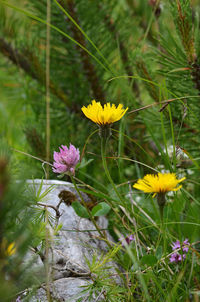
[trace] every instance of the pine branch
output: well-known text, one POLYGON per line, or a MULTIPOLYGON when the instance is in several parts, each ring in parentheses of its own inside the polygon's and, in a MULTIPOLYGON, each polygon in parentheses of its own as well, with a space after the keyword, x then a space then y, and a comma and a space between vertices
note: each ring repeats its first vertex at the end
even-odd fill
POLYGON ((0 36, 0 49, 1 53, 16 65, 20 67, 22 69, 33 78, 37 80, 37 76, 31 67, 30 63, 28 62, 24 56, 19 51, 15 49, 8 43, 2 38, 0 36))
POLYGON ((193 29, 192 18, 192 14, 191 7, 188 5, 186 5, 185 10, 184 12, 183 6, 179 0, 177 0, 177 13, 178 11, 177 18, 177 23, 180 34, 181 35, 182 43, 186 52, 188 58, 188 62, 190 63, 194 63, 196 59, 196 55, 194 45, 194 38, 193 34, 194 30, 193 29))
MULTIPOLYGON (((91 63, 89 55, 81 48, 77 46, 76 47, 77 51, 80 55, 82 62, 84 71, 87 78, 91 86, 93 94, 95 99, 103 101, 104 99, 105 101, 105 94, 99 82, 99 79, 96 73, 94 65, 91 63)), ((67 10, 71 16, 76 22, 79 26, 80 24, 76 11, 75 6, 75 5, 73 0, 60 0, 59 2, 65 10, 67 10)), ((73 34, 74 39, 86 48, 87 47, 86 42, 81 32, 72 24, 71 26, 71 30, 73 34)))
MULTIPOLYGON (((120 39, 119 41, 119 47, 121 54, 121 58, 126 72, 129 77, 128 79, 129 81, 132 85, 132 89, 136 96, 139 96, 140 92, 139 93, 139 88, 136 82, 133 82, 131 76, 133 76, 132 68, 131 67, 128 63, 129 59, 128 58, 128 54, 126 48, 124 44, 120 39)), ((104 18, 104 21, 108 29, 114 36, 115 37, 119 37, 116 26, 115 25, 112 21, 108 13, 104 18)), ((99 9, 103 10, 102 9, 102 7, 99 3, 98 5, 99 9)))
MULTIPOLYGON (((138 25, 143 31, 144 32, 146 32, 147 26, 148 26, 147 21, 146 19, 138 15, 137 11, 137 7, 136 3, 133 2, 135 1, 127 0, 126 1, 126 2, 130 10, 131 15, 133 19, 136 18, 140 17, 140 21, 138 25)), ((153 7, 153 11, 156 18, 158 20, 159 16, 160 18, 161 10, 159 4, 159 0, 155 3, 156 0, 149 0, 148 3, 148 5, 153 7)), ((146 38, 156 47, 158 46, 158 43, 156 38, 155 40, 155 35, 156 34, 152 33, 152 26, 150 30, 149 30, 146 38)))
MULTIPOLYGON (((0 37, 0 52, 12 62, 23 70, 30 76, 44 86, 45 84, 45 72, 44 72, 38 59, 34 54, 28 51, 26 51, 26 56, 21 52, 18 50, 14 48, 4 39, 0 37)), ((57 97, 69 107, 71 111, 77 112, 78 111, 75 105, 71 103, 66 95, 63 90, 58 87, 51 81, 50 82, 50 87, 51 93, 55 95, 57 97)))
MULTIPOLYGON (((176 27, 181 40, 182 46, 184 49, 186 56, 186 60, 185 64, 188 69, 190 72, 192 80, 195 85, 195 87, 199 92, 200 95, 200 67, 198 58, 197 53, 198 52, 196 48, 195 47, 197 44, 195 40, 194 31, 195 33, 194 22, 194 13, 192 10, 191 4, 189 0, 179 0, 173 1, 171 0, 171 3, 172 13, 176 27)), ((175 62, 176 61, 177 57, 174 57, 175 62)))
POLYGON ((24 130, 26 137, 26 138, 30 146, 36 155, 42 159, 45 159, 46 154, 45 153, 45 143, 41 135, 36 129, 37 128, 32 127, 28 127, 24 130))
POLYGON ((199 96, 200 94, 200 63, 199 65, 196 59, 196 62, 192 64, 192 70, 191 75, 192 73, 192 79, 195 84, 195 88, 199 91, 199 96))
POLYGON ((136 62, 136 65, 138 73, 141 77, 146 79, 150 81, 146 83, 145 82, 145 87, 146 85, 148 91, 149 91, 150 96, 157 102, 159 102, 159 95, 157 89, 156 89, 154 84, 150 82, 153 82, 153 80, 147 69, 147 66, 146 66, 144 61, 143 60, 139 60, 141 61, 136 62))

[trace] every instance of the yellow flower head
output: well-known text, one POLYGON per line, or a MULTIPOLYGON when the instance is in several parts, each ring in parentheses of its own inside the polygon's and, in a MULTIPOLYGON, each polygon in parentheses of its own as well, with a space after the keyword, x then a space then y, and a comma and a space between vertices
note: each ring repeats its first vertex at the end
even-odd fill
POLYGON ((182 179, 177 179, 175 173, 165 173, 163 174, 161 173, 156 174, 158 175, 150 174, 145 175, 143 179, 139 179, 133 186, 133 187, 146 193, 154 193, 153 197, 158 193, 165 193, 171 191, 175 191, 179 190, 182 186, 182 185, 177 186, 178 184, 184 180, 185 180, 185 177, 181 178, 182 179))
POLYGON ((16 248, 15 243, 12 242, 12 243, 8 245, 6 252, 7 255, 10 256, 11 256, 16 253, 16 248))
POLYGON ((1 245, 1 251, 6 257, 11 256, 16 253, 16 247, 14 242, 13 242, 9 244, 5 238, 3 238, 1 245))
POLYGON ((109 103, 105 104, 103 108, 101 104, 102 103, 94 101, 93 99, 92 104, 91 104, 86 107, 84 105, 81 109, 85 115, 85 116, 91 120, 95 123, 102 126, 103 125, 108 125, 113 123, 121 119, 124 115, 128 109, 129 108, 123 109, 123 104, 119 104, 117 108, 113 103, 112 105, 109 103))

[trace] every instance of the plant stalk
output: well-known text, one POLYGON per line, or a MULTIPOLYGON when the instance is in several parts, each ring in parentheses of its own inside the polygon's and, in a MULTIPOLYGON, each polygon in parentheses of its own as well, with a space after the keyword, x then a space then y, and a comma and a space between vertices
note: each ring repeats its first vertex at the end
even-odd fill
POLYGON ((108 139, 109 138, 101 137, 101 153, 102 161, 105 173, 113 188, 113 189, 115 192, 121 203, 121 205, 125 206, 125 203, 122 197, 118 191, 113 181, 109 171, 108 168, 106 160, 106 147, 108 139))

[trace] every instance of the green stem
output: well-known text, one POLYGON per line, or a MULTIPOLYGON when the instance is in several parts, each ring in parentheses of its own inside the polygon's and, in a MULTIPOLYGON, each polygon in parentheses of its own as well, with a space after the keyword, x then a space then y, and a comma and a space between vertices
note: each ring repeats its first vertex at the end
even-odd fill
POLYGON ((122 205, 125 206, 125 203, 122 197, 118 191, 113 181, 109 172, 106 160, 106 155, 105 157, 106 151, 107 139, 103 137, 101 137, 101 153, 102 161, 105 173, 113 188, 116 194, 121 202, 122 205))
POLYGON ((163 225, 163 218, 164 206, 163 205, 159 205, 160 216, 161 220, 161 224, 163 225))
POLYGON ((163 242, 163 251, 165 254, 166 246, 166 231, 164 223, 164 208, 166 203, 165 194, 163 193, 159 193, 157 196, 157 200, 159 208, 160 213, 161 225, 161 231, 163 242))
POLYGON ((164 223, 164 214, 163 216, 164 210, 164 206, 159 206, 161 221, 161 230, 163 242, 163 253, 165 253, 166 249, 166 227, 164 223))
POLYGON ((90 139, 98 130, 97 128, 96 130, 91 133, 87 138, 82 151, 81 153, 80 162, 81 162, 84 155, 85 150, 88 143, 90 139))

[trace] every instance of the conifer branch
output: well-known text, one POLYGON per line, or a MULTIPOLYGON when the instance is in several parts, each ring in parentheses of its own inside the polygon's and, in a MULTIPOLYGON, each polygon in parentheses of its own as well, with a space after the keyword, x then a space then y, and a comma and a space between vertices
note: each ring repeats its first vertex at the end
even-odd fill
POLYGON ((43 159, 45 159, 45 144, 44 139, 43 139, 41 134, 38 132, 36 128, 32 127, 26 127, 24 131, 27 141, 29 144, 31 148, 37 156, 43 159))
MULTIPOLYGON (((105 94, 100 83, 99 84, 99 79, 96 73, 95 66, 91 63, 89 55, 81 48, 76 45, 76 49, 79 53, 81 58, 84 70, 84 72, 91 86, 92 92, 93 95, 95 99, 103 101, 105 98, 105 94)), ((64 1, 65 0, 60 0, 59 2, 62 7, 69 12, 69 13, 78 25, 80 25, 80 23, 76 12, 74 0, 70 0, 64 1)), ((74 39, 80 44, 86 48, 86 42, 81 32, 72 24, 71 26, 71 30, 73 34, 74 39)))
POLYGON ((199 78, 200 74, 200 65, 199 65, 195 47, 194 32, 194 25, 193 23, 194 21, 192 9, 189 2, 187 3, 184 2, 179 0, 176 0, 176 6, 177 12, 176 21, 178 29, 185 52, 187 56, 188 65, 190 66, 192 79, 195 84, 195 87, 199 92, 200 95, 200 82, 199 78))
POLYGON ((152 84, 153 81, 151 76, 148 71, 144 61, 143 60, 139 60, 141 61, 136 62, 137 70, 139 75, 143 78, 147 79, 149 82, 145 84, 150 95, 156 102, 159 102, 159 97, 158 92, 155 87, 156 86, 152 84))
POLYGON ((0 36, 0 50, 2 54, 6 57, 13 63, 18 66, 22 69, 33 78, 36 79, 37 79, 37 75, 36 74, 31 67, 30 63, 27 60, 19 51, 15 49, 8 43, 2 38, 0 36))
POLYGON ((199 96, 200 94, 200 63, 199 65, 196 59, 195 63, 192 64, 192 70, 191 75, 192 73, 192 79, 195 84, 195 88, 199 91, 199 96))
MULTIPOLYGON (((16 49, 3 38, 0 37, 0 52, 13 63, 19 67, 23 70, 30 76, 44 86, 45 84, 45 74, 37 57, 32 53, 28 51, 26 51, 26 56, 23 54, 17 49, 16 49)), ((68 106, 71 110, 75 112, 77 111, 76 107, 72 105, 64 91, 58 87, 51 81, 50 82, 50 87, 51 93, 52 93, 68 106)))
POLYGON ((180 0, 178 0, 176 1, 177 7, 177 13, 178 11, 177 22, 178 28, 181 36, 182 42, 183 45, 188 58, 188 62, 190 63, 194 63, 196 59, 196 55, 194 45, 193 26, 190 19, 189 19, 187 15, 188 13, 186 10, 184 11, 182 6, 180 0))
MULTIPOLYGON (((131 67, 128 62, 129 62, 128 54, 125 46, 123 42, 119 39, 119 47, 121 54, 121 58, 126 72, 129 77, 128 79, 132 86, 132 89, 136 96, 139 96, 140 92, 139 93, 139 88, 136 82, 131 79, 131 76, 133 76, 132 68, 131 67)), ((108 13, 104 18, 105 23, 108 29, 114 36, 115 37, 119 37, 119 34, 115 25, 112 21, 108 13)), ((98 4, 99 9, 103 10, 101 4, 98 4)))

